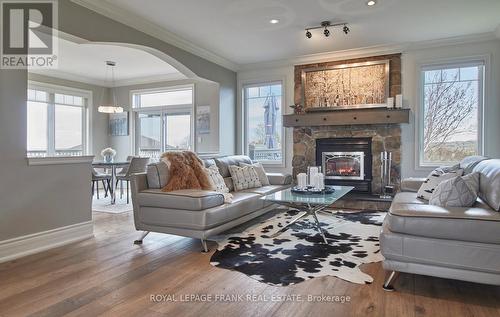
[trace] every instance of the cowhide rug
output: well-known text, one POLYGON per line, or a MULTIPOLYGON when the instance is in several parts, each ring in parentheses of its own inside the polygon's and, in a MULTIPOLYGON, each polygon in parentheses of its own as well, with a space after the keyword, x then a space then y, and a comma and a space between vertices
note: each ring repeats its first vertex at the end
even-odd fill
POLYGON ((335 276, 347 281, 360 284, 371 283, 373 278, 359 269, 360 264, 378 262, 383 259, 379 249, 379 235, 385 212, 367 211, 352 213, 338 213, 334 215, 318 213, 319 220, 325 232, 329 245, 324 244, 322 238, 314 226, 312 216, 305 217, 293 224, 284 232, 274 238, 269 237, 297 215, 296 211, 280 212, 268 219, 260 222, 239 233, 220 236, 216 239, 220 246, 211 258, 211 265, 221 268, 236 270, 264 283, 277 286, 284 286, 297 283, 317 277, 328 275, 335 276))

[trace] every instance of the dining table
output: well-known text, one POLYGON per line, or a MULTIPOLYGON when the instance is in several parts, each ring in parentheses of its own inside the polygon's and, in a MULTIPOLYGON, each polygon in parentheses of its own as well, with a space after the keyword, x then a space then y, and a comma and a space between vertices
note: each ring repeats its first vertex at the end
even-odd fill
POLYGON ((130 161, 114 161, 110 162, 102 161, 95 161, 91 164, 93 168, 99 168, 110 169, 111 171, 111 182, 109 190, 110 192, 111 201, 111 205, 117 204, 116 203, 116 184, 117 168, 122 168, 127 167, 130 163, 130 161))

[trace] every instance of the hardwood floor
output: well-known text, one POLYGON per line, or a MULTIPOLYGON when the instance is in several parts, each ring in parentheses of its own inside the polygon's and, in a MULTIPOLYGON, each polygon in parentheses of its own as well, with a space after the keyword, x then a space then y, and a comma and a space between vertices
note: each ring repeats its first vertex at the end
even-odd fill
POLYGON ((95 238, 27 257, 0 265, 0 316, 223 316, 455 316, 500 316, 500 287, 476 284, 429 277, 401 274, 396 284, 397 291, 392 293, 384 292, 381 287, 384 276, 380 263, 366 265, 361 268, 376 278, 373 285, 357 285, 332 277, 318 278, 287 287, 275 287, 260 283, 240 273, 216 268, 208 264, 215 245, 210 243, 212 251, 208 254, 200 253, 201 247, 199 240, 151 233, 140 247, 131 243, 141 234, 134 229, 131 213, 113 214, 95 213, 95 238), (274 301, 279 296, 302 295, 305 300, 308 295, 323 295, 350 296, 350 303, 274 301), (190 294, 227 295, 243 295, 243 301, 235 302, 211 301, 181 302, 181 296, 190 294), (177 302, 151 300, 150 296, 155 294, 176 296, 177 302), (265 297, 267 301, 245 301, 246 294, 265 297))

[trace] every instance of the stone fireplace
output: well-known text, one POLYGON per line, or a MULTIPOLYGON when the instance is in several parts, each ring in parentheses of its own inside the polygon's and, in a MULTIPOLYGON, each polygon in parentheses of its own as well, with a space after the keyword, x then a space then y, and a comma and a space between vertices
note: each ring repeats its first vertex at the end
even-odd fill
MULTIPOLYGON (((409 109, 389 109, 385 108, 371 109, 360 107, 347 107, 336 109, 327 101, 325 109, 305 109, 305 113, 293 114, 284 116, 284 126, 293 128, 293 157, 292 164, 294 177, 299 173, 305 173, 308 166, 322 166, 322 170, 326 174, 325 183, 330 184, 354 186, 357 192, 363 194, 381 194, 381 165, 380 152, 385 151, 392 152, 391 183, 397 191, 400 186, 401 142, 401 132, 400 123, 409 123, 409 109)), ((303 78, 306 70, 315 69, 319 70, 343 67, 343 65, 360 65, 368 62, 389 61, 389 68, 385 75, 388 83, 387 96, 394 97, 401 92, 401 58, 400 54, 383 55, 356 59, 295 66, 295 85, 294 98, 295 104, 305 105, 306 95, 303 78)), ((314 82, 314 89, 330 88, 339 86, 337 82, 331 82, 326 78, 324 82, 314 82)), ((339 82, 350 88, 350 79, 343 79, 339 82)), ((351 94, 357 95, 358 91, 352 91, 351 94)), ((325 107, 325 103, 317 106, 325 107)), ((325 93, 325 97, 331 96, 325 93)), ((339 88, 342 93, 345 91, 339 88)))
MULTIPOLYGON (((398 124, 382 125, 369 125, 322 126, 304 127, 295 127, 293 134, 293 157, 292 164, 294 177, 299 173, 307 173, 307 166, 323 166, 323 153, 337 152, 341 153, 352 152, 348 154, 337 154, 337 159, 334 160, 335 155, 326 153, 325 157, 331 160, 339 162, 338 166, 342 169, 335 174, 347 173, 352 175, 336 175, 332 172, 333 178, 326 178, 325 183, 330 184, 354 186, 357 192, 379 194, 381 193, 381 169, 380 152, 385 150, 392 153, 391 182, 398 190, 400 183, 401 146, 401 128, 398 124), (363 152, 363 158, 362 163, 364 171, 363 179, 356 179, 357 170, 361 168, 361 156, 357 156, 358 163, 354 163, 357 152, 363 152), (349 167, 347 171, 342 168, 345 166, 349 167), (335 176, 353 176, 348 178, 335 176), (319 149, 325 147, 325 151, 319 149), (371 143, 367 145, 369 139, 371 143)), ((328 172, 328 167, 324 166, 322 172, 328 172)))

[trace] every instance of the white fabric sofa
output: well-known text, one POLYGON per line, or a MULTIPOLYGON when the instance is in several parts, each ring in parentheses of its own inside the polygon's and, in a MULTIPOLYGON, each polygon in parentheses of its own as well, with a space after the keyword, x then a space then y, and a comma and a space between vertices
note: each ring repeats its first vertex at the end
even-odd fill
POLYGON ((206 166, 216 164, 228 187, 233 195, 232 203, 224 203, 224 196, 218 192, 199 190, 179 190, 166 193, 160 190, 168 183, 168 166, 162 162, 155 163, 148 165, 147 173, 133 175, 132 184, 132 198, 134 213, 135 229, 145 231, 144 235, 134 243, 140 244, 148 232, 158 232, 196 238, 201 239, 204 252, 208 251, 206 240, 210 236, 215 235, 263 214, 273 209, 274 205, 262 199, 266 195, 281 190, 290 186, 292 182, 291 175, 272 173, 267 174, 271 185, 234 192, 228 166, 252 162, 248 156, 229 156, 225 157, 203 160, 206 166))

